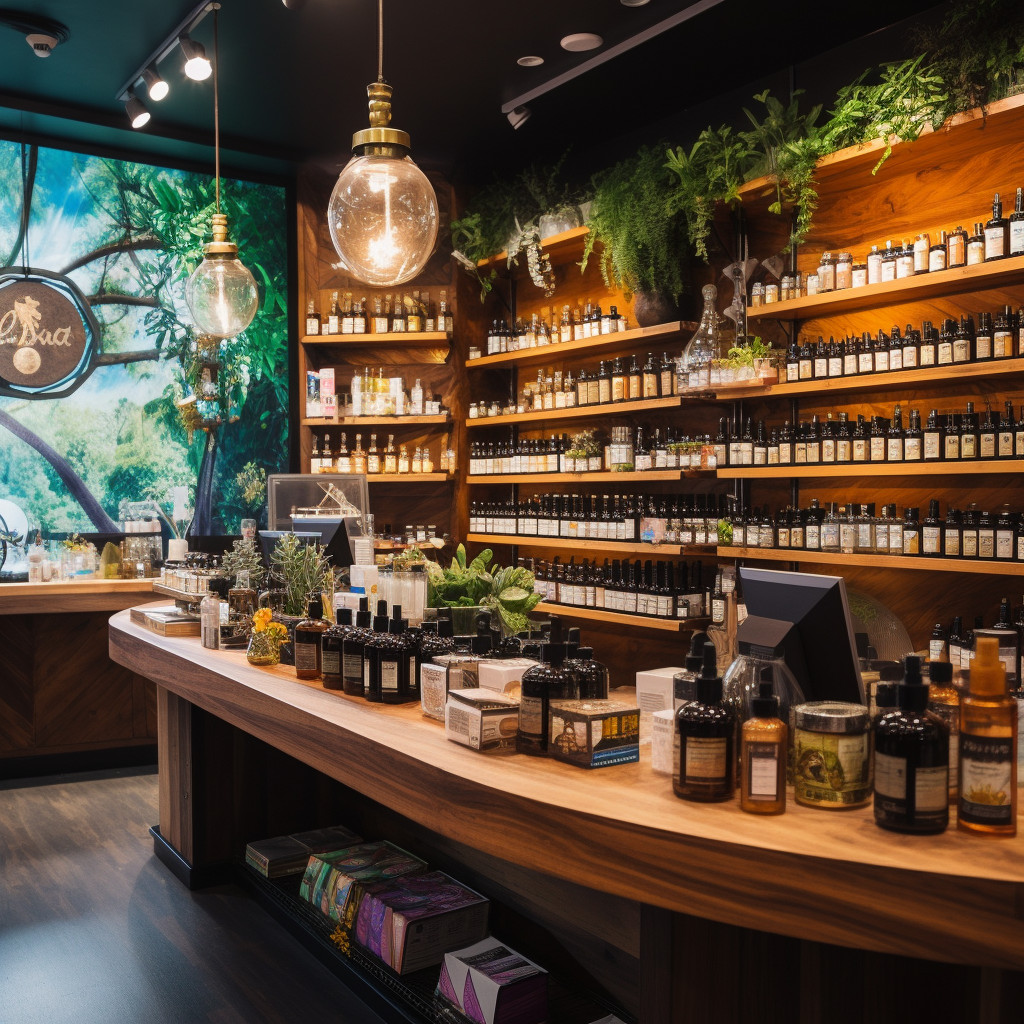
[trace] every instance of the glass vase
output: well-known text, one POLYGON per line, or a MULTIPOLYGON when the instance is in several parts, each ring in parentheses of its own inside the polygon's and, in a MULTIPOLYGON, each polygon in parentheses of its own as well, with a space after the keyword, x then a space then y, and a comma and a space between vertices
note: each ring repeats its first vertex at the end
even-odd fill
POLYGON ((250 635, 246 656, 249 663, 258 666, 273 666, 278 664, 280 659, 279 643, 265 631, 253 631, 250 635))

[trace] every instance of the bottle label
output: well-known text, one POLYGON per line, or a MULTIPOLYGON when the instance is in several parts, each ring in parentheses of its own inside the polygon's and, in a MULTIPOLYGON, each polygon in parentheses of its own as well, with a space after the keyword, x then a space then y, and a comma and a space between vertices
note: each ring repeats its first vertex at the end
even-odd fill
POLYGON ((944 555, 947 557, 959 557, 960 553, 960 534, 959 530, 953 529, 948 529, 944 535, 944 555))
POLYGON ((985 229, 984 236, 984 256, 985 260, 1000 258, 1006 255, 1006 233, 1001 225, 985 229))
POLYGON ((1024 219, 1011 220, 1009 227, 1010 229, 1010 251, 1011 255, 1017 255, 1024 254, 1024 219))
POLYGON ((293 646, 295 667, 297 671, 317 671, 317 655, 319 647, 319 635, 314 643, 296 641, 293 646))
POLYGON ((719 624, 725 622, 726 612, 726 604, 724 599, 720 598, 714 598, 712 602, 712 621, 719 624))
POLYGON ((876 752, 874 763, 876 816, 883 820, 895 818, 904 822, 911 817, 914 824, 942 823, 948 819, 948 765, 908 768, 907 759, 876 752), (911 796, 914 804, 909 806, 911 796))
POLYGON ((964 528, 961 541, 962 555, 966 558, 976 558, 978 555, 978 536, 977 531, 964 528))
POLYGON ((341 656, 338 650, 324 649, 322 657, 322 672, 326 675, 340 675, 341 669, 341 656))
POLYGON ((346 683, 361 683, 362 679, 363 665, 362 655, 345 652, 342 660, 343 672, 343 678, 346 683))
POLYGON ((936 527, 925 526, 922 531, 923 535, 923 553, 927 555, 930 554, 938 554, 940 550, 940 536, 941 532, 940 528, 936 527))
POLYGON ((390 692, 394 693, 398 691, 399 671, 399 664, 397 660, 381 660, 381 688, 382 692, 390 692))
POLYGON ((906 555, 918 555, 920 552, 920 532, 917 530, 903 530, 903 553, 906 555))
POLYGON ((990 559, 994 557, 995 545, 995 536, 993 531, 989 530, 981 530, 978 535, 978 557, 990 559))
POLYGON ((970 360, 970 343, 969 339, 956 339, 953 344, 952 354, 953 362, 966 362, 970 360))
POLYGON ((962 458, 977 458, 977 449, 978 439, 976 435, 972 433, 966 433, 961 436, 960 452, 962 458))
MULTIPOLYGON (((978 334, 975 340, 975 358, 979 360, 986 360, 992 357, 993 352, 992 347, 993 340, 991 336, 983 334, 978 334)), ((969 345, 968 348, 968 355, 964 358, 969 358, 969 345)))
POLYGON ((960 436, 957 434, 951 434, 946 436, 944 450, 944 458, 948 460, 957 460, 960 456, 960 436))
POLYGON ((543 737, 545 734, 543 718, 544 704, 543 699, 539 697, 522 696, 519 709, 519 732, 536 737, 543 737))
POLYGON ((949 751, 948 774, 949 778, 948 795, 950 799, 955 799, 957 792, 959 750, 959 704, 948 704, 929 701, 928 710, 934 713, 946 725, 949 737, 949 751))
POLYGON ((960 733, 960 787, 958 813, 960 819, 973 824, 1005 826, 1013 823, 1012 762, 1014 751, 1011 737, 990 737, 960 733))
POLYGON ((995 557, 998 559, 1012 559, 1014 554, 1014 532, 1011 530, 997 530, 995 541, 995 557))
POLYGON ((907 437, 904 443, 904 459, 907 461, 921 461, 922 457, 922 442, 920 437, 907 437))
POLYGON ((747 794, 749 800, 760 802, 775 802, 779 799, 778 782, 779 745, 771 743, 751 742, 746 745, 747 761, 747 794))
POLYGON ((982 433, 980 436, 978 453, 981 459, 995 458, 996 454, 996 438, 994 433, 982 433))
POLYGON ((682 781, 688 783, 722 783, 728 780, 728 738, 682 737, 680 759, 684 774, 682 781), (685 745, 685 756, 682 749, 685 745))

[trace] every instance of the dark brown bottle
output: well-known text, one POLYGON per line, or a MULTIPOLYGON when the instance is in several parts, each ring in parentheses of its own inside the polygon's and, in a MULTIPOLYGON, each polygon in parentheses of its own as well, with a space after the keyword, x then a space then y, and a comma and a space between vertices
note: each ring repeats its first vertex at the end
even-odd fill
POLYGON ((1004 258, 1009 255, 1009 223, 1002 215, 1002 204, 999 192, 994 194, 992 217, 984 226, 984 258, 986 262, 1004 258))
POLYGON ((323 635, 330 627, 330 623, 322 617, 323 609, 322 598, 319 594, 315 594, 308 599, 307 616, 294 627, 294 651, 296 678, 304 680, 311 680, 320 678, 322 670, 322 653, 321 642, 323 635))
POLYGON ((322 676, 325 689, 343 690, 342 660, 344 639, 353 629, 351 621, 351 610, 347 608, 337 610, 337 623, 323 634, 321 642, 322 656, 322 676))
POLYGON ((516 746, 518 752, 541 756, 547 754, 551 699, 573 699, 579 693, 576 680, 572 673, 563 667, 564 655, 560 620, 552 617, 550 642, 543 644, 543 663, 529 669, 523 674, 516 746))

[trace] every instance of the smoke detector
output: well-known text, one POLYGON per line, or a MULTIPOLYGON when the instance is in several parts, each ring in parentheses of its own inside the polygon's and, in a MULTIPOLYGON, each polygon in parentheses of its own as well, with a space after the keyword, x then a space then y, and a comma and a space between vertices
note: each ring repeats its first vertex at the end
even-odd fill
POLYGON ((26 37, 26 41, 36 55, 41 58, 49 57, 54 47, 59 44, 59 40, 56 36, 44 33, 29 33, 26 37))

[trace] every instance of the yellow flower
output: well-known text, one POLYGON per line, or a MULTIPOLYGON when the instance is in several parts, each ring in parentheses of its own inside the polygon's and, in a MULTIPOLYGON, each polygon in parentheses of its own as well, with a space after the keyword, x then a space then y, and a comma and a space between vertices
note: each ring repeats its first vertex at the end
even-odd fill
POLYGON ((283 624, 278 622, 270 622, 266 629, 272 639, 276 641, 281 642, 287 639, 288 633, 287 627, 283 624))
POLYGON ((260 608, 252 615, 253 628, 258 632, 262 632, 266 630, 271 620, 272 612, 270 608, 260 608))

